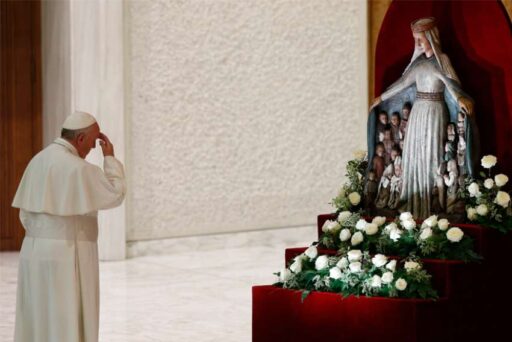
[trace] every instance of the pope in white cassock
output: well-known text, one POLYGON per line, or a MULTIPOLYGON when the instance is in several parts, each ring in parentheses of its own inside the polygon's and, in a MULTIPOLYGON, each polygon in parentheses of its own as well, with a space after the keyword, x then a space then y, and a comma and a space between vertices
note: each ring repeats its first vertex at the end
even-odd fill
POLYGON ((98 231, 97 214, 98 210, 113 208, 122 203, 126 190, 123 166, 114 156, 113 145, 100 129, 94 117, 87 113, 75 112, 66 119, 62 127, 61 136, 31 160, 23 176, 13 202, 13 206, 20 209, 20 219, 26 231, 20 254, 17 294, 15 341, 90 342, 98 340, 99 322, 99 272, 97 242, 98 231), (83 159, 95 145, 99 138, 104 157, 103 170, 83 159))

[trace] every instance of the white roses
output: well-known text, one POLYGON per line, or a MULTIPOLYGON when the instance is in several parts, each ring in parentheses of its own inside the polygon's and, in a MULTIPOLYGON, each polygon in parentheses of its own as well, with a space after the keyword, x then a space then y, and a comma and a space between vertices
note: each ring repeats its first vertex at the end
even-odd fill
POLYGON ((354 158, 357 159, 364 159, 366 155, 366 151, 364 150, 355 150, 353 153, 354 158))
POLYGON ((364 239, 364 237, 362 233, 361 232, 357 232, 353 234, 351 238, 351 243, 354 247, 355 246, 361 243, 364 239))
POLYGON ((415 228, 416 227, 416 223, 413 219, 410 219, 402 221, 402 226, 407 230, 411 230, 415 228))
POLYGON ((433 232, 431 228, 428 227, 423 229, 420 235, 420 239, 423 240, 425 240, 431 237, 433 232))
POLYGON ((507 208, 509 204, 511 199, 509 194, 506 192, 502 191, 498 191, 498 192, 495 199, 495 203, 505 208, 507 208))
POLYGON ((318 251, 316 247, 314 246, 310 246, 304 253, 305 255, 311 259, 313 259, 318 256, 318 251))
POLYGON ((321 270, 327 267, 328 267, 328 258, 326 255, 322 255, 318 257, 315 262, 315 267, 317 270, 321 270))
POLYGON ((449 229, 446 234, 447 239, 452 242, 458 242, 463 238, 464 234, 464 233, 460 228, 456 227, 453 227, 449 229))
POLYGON ((329 277, 336 280, 336 279, 340 279, 342 277, 342 273, 340 269, 338 267, 334 267, 329 270, 329 277))
POLYGON ((437 219, 437 215, 433 215, 431 216, 425 220, 424 220, 422 225, 424 226, 433 227, 436 225, 437 225, 438 220, 437 219))
POLYGON ((403 212, 402 214, 401 212, 399 219, 402 221, 408 220, 412 220, 413 218, 412 214, 409 212, 403 212))
POLYGON ((477 183, 473 182, 468 187, 468 191, 471 197, 480 197, 481 193, 479 189, 479 187, 477 183))
POLYGON ((374 223, 370 223, 366 225, 365 229, 365 233, 368 235, 375 235, 378 231, 378 225, 374 223))
POLYGON ((475 208, 471 208, 471 207, 467 209, 467 216, 469 220, 473 221, 477 219, 477 210, 475 208))
POLYGON ((408 273, 412 271, 421 269, 421 265, 417 262, 413 261, 406 261, 404 265, 404 267, 408 273))
POLYGON ((392 282, 394 277, 392 272, 386 272, 382 275, 381 279, 383 283, 388 284, 392 282))
POLYGON ((322 227, 322 231, 325 232, 335 231, 341 228, 340 223, 339 223, 336 221, 326 220, 322 227))
POLYGON ((375 274, 372 278, 371 282, 371 286, 374 287, 381 287, 382 283, 382 280, 380 276, 376 275, 375 274))
POLYGON ((288 281, 291 278, 292 274, 290 270, 288 269, 283 269, 279 274, 279 281, 284 283, 288 281))
POLYGON ((300 255, 295 258, 293 263, 290 265, 289 269, 294 273, 299 273, 302 271, 302 267, 303 255, 300 255))
POLYGON ((342 229, 339 235, 339 237, 342 242, 346 241, 350 239, 352 234, 351 234, 350 230, 345 228, 346 229, 342 229))
POLYGON ((362 254, 361 250, 350 250, 347 254, 349 262, 350 261, 357 261, 361 260, 362 256, 362 254))
POLYGON ((397 228, 392 228, 390 232, 390 239, 396 242, 400 239, 402 232, 401 230, 397 228))
POLYGON ((488 189, 492 189, 494 185, 494 180, 490 178, 489 178, 484 181, 484 187, 488 189))
POLYGON ((342 224, 353 214, 349 211, 344 211, 339 214, 337 219, 340 224, 342 224))
POLYGON ((395 283, 395 287, 400 291, 404 291, 406 289, 407 285, 407 281, 405 279, 401 278, 399 278, 395 283))
POLYGON ((349 266, 349 262, 347 258, 347 257, 344 257, 342 258, 337 262, 336 267, 341 268, 339 269, 344 269, 349 266))
POLYGON ((484 168, 489 169, 495 166, 497 162, 497 158, 495 156, 491 155, 485 155, 481 160, 481 164, 484 168))
POLYGON ((359 204, 361 200, 361 196, 360 194, 356 192, 353 192, 349 194, 348 197, 349 200, 352 205, 355 206, 359 204))
POLYGON ((386 266, 386 268, 392 272, 394 272, 396 268, 397 262, 396 260, 391 260, 386 266))
POLYGON ((377 216, 373 218, 372 223, 378 225, 376 226, 380 226, 383 225, 386 221, 386 217, 378 216, 377 216))
POLYGON ((366 226, 369 223, 367 222, 363 219, 359 219, 356 224, 356 229, 359 230, 364 230, 366 226))
POLYGON ((488 207, 484 204, 480 204, 476 209, 478 215, 482 216, 486 216, 488 212, 488 207))
POLYGON ((497 174, 494 179, 497 186, 500 187, 504 186, 508 181, 508 176, 507 176, 504 174, 497 174))
POLYGON ((377 267, 381 267, 385 265, 386 264, 388 259, 387 258, 385 255, 381 254, 376 254, 372 259, 372 263, 377 267))
POLYGON ((438 221, 438 228, 443 231, 447 229, 448 228, 450 223, 449 222, 448 220, 443 218, 438 221))
POLYGON ((349 268, 352 273, 356 273, 361 272, 361 262, 356 261, 349 264, 349 268))

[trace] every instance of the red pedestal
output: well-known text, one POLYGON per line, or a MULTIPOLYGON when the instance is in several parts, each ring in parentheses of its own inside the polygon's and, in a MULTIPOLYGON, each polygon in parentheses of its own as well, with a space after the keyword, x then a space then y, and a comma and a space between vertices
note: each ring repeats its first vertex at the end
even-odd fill
POLYGON ((465 324, 461 324, 461 312, 475 311, 469 307, 470 302, 441 299, 436 301, 411 299, 395 299, 376 297, 350 297, 344 298, 337 294, 317 292, 313 292, 301 303, 301 292, 269 286, 254 286, 253 291, 253 342, 280 342, 345 341, 349 342, 370 341, 471 341, 476 337, 477 317, 468 316, 465 324))
MULTIPOLYGON (((508 335, 508 311, 512 303, 512 297, 507 294, 508 284, 512 283, 508 254, 512 247, 512 234, 505 235, 494 230, 476 225, 460 224, 461 228, 474 239, 476 251, 484 257, 483 263, 467 263, 451 260, 423 259, 424 267, 432 276, 433 285, 440 295, 440 299, 436 301, 426 300, 385 298, 377 297, 354 297, 342 298, 339 294, 312 292, 302 304, 300 291, 294 291, 271 286, 253 286, 253 342, 323 341, 497 341, 508 335)), ((304 251, 306 247, 285 249, 285 263, 304 251)), ((318 216, 318 232, 325 220, 335 218, 332 214, 318 216)), ((320 249, 318 253, 334 255, 337 251, 320 249)))

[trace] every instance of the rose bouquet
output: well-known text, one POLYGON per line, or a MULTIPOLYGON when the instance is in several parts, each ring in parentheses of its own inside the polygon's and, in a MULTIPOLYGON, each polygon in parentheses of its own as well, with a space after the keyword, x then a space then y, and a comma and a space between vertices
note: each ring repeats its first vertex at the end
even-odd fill
POLYGON ((446 259, 469 261, 474 261, 481 260, 481 257, 473 251, 473 240, 465 235, 463 231, 458 227, 451 227, 450 223, 446 218, 440 219, 435 215, 424 220, 416 238, 418 249, 417 254, 427 258, 446 259))
POLYGON ((464 186, 461 190, 460 195, 464 200, 466 204, 466 212, 469 220, 498 230, 502 232, 507 232, 512 230, 512 214, 511 199, 509 193, 503 189, 510 179, 504 174, 499 174, 492 177, 491 170, 497 163, 497 157, 490 155, 482 157, 481 163, 484 168, 488 170, 487 174, 480 172, 481 179, 467 179, 464 186))
POLYGON ((431 276, 422 268, 422 264, 416 259, 407 259, 401 262, 378 253, 372 257, 369 253, 356 249, 350 250, 346 253, 335 256, 319 255, 316 246, 311 246, 304 253, 296 256, 290 266, 275 274, 279 277, 279 282, 275 285, 291 289, 303 290, 303 298, 312 291, 319 291, 339 293, 344 296, 356 295, 434 299, 438 297, 431 284, 431 276))
POLYGON ((346 176, 348 180, 342 187, 338 195, 332 200, 331 204, 335 207, 337 212, 348 210, 354 210, 360 208, 364 186, 364 179, 363 175, 367 167, 368 163, 365 151, 356 151, 354 154, 355 159, 351 160, 347 163, 345 176, 346 176))
POLYGON ((323 233, 319 241, 320 246, 330 249, 336 249, 342 254, 354 248, 358 248, 374 254, 379 253, 403 257, 414 255, 429 258, 449 259, 469 261, 481 259, 473 250, 473 242, 471 238, 465 235, 460 228, 452 227, 447 219, 438 219, 436 215, 424 220, 420 228, 409 212, 403 213, 392 222, 386 222, 386 217, 375 217, 370 223, 362 218, 360 214, 343 211, 338 216, 336 220, 329 220, 325 222, 322 228, 323 233))

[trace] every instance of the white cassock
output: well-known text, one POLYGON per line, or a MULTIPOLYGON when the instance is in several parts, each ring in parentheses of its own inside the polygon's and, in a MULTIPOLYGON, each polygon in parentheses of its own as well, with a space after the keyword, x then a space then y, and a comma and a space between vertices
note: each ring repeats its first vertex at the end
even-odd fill
POLYGON ((65 140, 58 138, 55 142, 36 155, 30 162, 24 174, 13 202, 13 206, 20 209, 20 219, 26 231, 20 254, 18 279, 15 336, 15 342, 47 342, 94 342, 98 341, 99 319, 99 272, 97 242, 98 231, 97 214, 98 210, 116 207, 123 201, 126 190, 123 166, 118 160, 111 156, 104 157, 104 170, 79 158, 76 148, 65 140))

